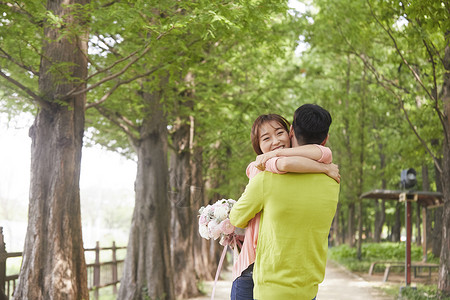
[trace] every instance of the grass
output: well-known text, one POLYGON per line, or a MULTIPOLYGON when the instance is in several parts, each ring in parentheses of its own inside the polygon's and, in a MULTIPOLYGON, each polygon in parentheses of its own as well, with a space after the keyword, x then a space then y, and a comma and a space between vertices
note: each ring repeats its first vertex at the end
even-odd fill
POLYGON ((438 291, 436 285, 427 285, 417 284, 417 287, 408 287, 408 288, 399 285, 389 286, 382 288, 388 295, 392 295, 394 297, 398 300, 450 300, 450 297, 446 297, 442 296, 439 299, 438 291))
MULTIPOLYGON (((329 254, 329 258, 347 267, 349 270, 359 272, 367 272, 372 262, 379 261, 404 261, 405 257, 405 243, 399 243, 385 242, 381 243, 366 243, 361 246, 361 260, 357 259, 357 248, 351 248, 345 244, 335 247, 330 248, 329 254)), ((422 261, 422 248, 415 245, 411 245, 411 261, 422 261)), ((439 258, 436 258, 429 252, 427 261, 431 263, 439 263, 439 258)), ((384 270, 383 266, 376 266, 375 271, 382 271, 384 270)))
MULTIPOLYGON (((404 261, 405 257, 405 243, 400 243, 385 242, 381 243, 366 243, 361 246, 361 260, 357 260, 357 248, 351 248, 347 245, 336 246, 329 249, 329 258, 344 266, 354 272, 368 272, 371 263, 375 261, 404 261)), ((413 288, 401 288, 400 284, 390 284, 382 288, 387 294, 397 298, 399 300, 424 300, 429 299, 450 300, 450 297, 439 297, 436 284, 430 285, 418 284, 413 288)), ((411 257, 412 261, 422 261, 422 248, 412 244, 411 257)), ((439 263, 439 258, 435 257, 429 252, 427 261, 431 263, 439 263)), ((384 272, 384 266, 376 266, 375 271, 384 272)), ((401 270, 394 270, 391 272, 405 272, 401 270)))

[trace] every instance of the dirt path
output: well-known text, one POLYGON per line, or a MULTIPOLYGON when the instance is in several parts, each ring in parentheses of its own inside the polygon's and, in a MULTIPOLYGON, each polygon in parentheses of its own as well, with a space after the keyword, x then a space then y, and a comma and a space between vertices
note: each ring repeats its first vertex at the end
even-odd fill
MULTIPOLYGON (((379 289, 375 288, 382 285, 378 282, 369 282, 358 276, 348 271, 344 268, 336 264, 329 262, 327 265, 325 279, 319 286, 319 290, 317 300, 392 300, 394 298, 385 294, 379 289)), ((231 280, 231 273, 228 271, 224 271, 222 275, 222 279, 218 281, 216 288, 215 299, 218 300, 230 300, 231 280)), ((204 282, 205 289, 208 293, 206 296, 188 299, 191 300, 207 300, 211 298, 212 286, 213 282, 204 282)))
POLYGON ((369 282, 338 265, 331 262, 328 262, 324 281, 319 286, 319 290, 317 298, 319 300, 390 300, 395 299, 391 296, 388 296, 376 287, 383 284, 379 282, 369 282))

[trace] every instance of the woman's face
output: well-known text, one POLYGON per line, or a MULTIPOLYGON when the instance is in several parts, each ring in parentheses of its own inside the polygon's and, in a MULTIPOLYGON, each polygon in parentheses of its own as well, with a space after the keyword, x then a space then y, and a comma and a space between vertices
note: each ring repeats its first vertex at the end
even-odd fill
POLYGON ((281 148, 290 148, 290 141, 288 133, 281 124, 276 121, 270 121, 261 125, 259 132, 259 138, 260 148, 263 153, 265 153, 281 148))

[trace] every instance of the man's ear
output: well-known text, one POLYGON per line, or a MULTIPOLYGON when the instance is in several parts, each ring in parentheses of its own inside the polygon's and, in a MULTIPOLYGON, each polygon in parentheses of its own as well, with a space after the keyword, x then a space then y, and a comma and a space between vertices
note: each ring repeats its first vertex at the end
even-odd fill
POLYGON ((329 138, 329 134, 327 134, 327 136, 323 141, 321 144, 322 146, 326 146, 325 145, 329 138))
POLYGON ((293 127, 291 124, 289 132, 289 137, 291 140, 294 135, 293 127))

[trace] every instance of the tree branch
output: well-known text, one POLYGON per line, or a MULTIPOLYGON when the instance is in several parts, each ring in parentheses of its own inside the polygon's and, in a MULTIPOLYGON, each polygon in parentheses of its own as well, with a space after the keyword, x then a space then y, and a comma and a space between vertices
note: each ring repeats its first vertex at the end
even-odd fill
MULTIPOLYGON (((92 103, 86 105, 86 109, 97 106, 102 103, 106 101, 119 86, 129 83, 135 80, 140 78, 145 77, 153 73, 165 65, 161 64, 159 66, 155 67, 149 71, 145 73, 137 75, 131 78, 117 82, 115 86, 108 91, 99 101, 92 103)), ((172 62, 168 62, 169 65, 172 62)))
POLYGON ((23 85, 19 82, 7 75, 2 71, 0 69, 0 76, 4 78, 11 83, 18 87, 31 97, 33 101, 40 105, 42 107, 48 109, 50 108, 49 104, 44 100, 36 94, 30 89, 23 85))
POLYGON ((23 64, 17 61, 5 51, 1 48, 0 49, 0 53, 1 51, 4 55, 3 57, 7 59, 15 64, 21 68, 26 70, 32 73, 33 75, 38 76, 39 76, 39 72, 38 72, 34 70, 30 67, 23 64))
MULTIPOLYGON (((100 35, 97 35, 97 37, 101 43, 102 42, 105 46, 106 44, 107 49, 104 48, 100 46, 97 46, 105 50, 109 51, 115 55, 117 57, 122 57, 122 55, 115 50, 113 46, 112 48, 105 40, 105 39, 100 37, 100 35)), ((113 38, 111 37, 116 43, 117 45, 117 41, 113 38)))
POLYGON ((36 22, 34 19, 32 14, 25 10, 21 7, 17 5, 17 1, 16 4, 11 4, 13 3, 9 2, 0 1, 0 5, 2 5, 6 6, 12 10, 13 12, 25 15, 29 18, 32 24, 42 25, 42 21, 36 22))
MULTIPOLYGON (((77 92, 76 91, 81 85, 78 86, 74 88, 70 91, 68 93, 65 97, 66 98, 72 95, 75 95, 86 92, 100 85, 105 82, 123 74, 129 67, 133 63, 137 61, 144 54, 150 50, 150 46, 146 46, 148 47, 144 50, 144 53, 139 56, 135 59, 133 60, 119 72, 108 77, 107 77, 100 81, 92 87, 92 86, 88 88, 81 90, 77 92)), ((130 58, 135 55, 138 51, 138 49, 127 56, 114 62, 113 64, 108 67, 97 72, 87 77, 84 81, 85 82, 86 82, 95 76, 96 76, 111 69, 120 63, 130 58)))
POLYGON ((137 131, 139 130, 132 122, 117 112, 114 113, 103 107, 99 106, 95 106, 95 109, 102 115, 120 128, 131 140, 134 145, 137 144, 140 139, 137 135, 133 133, 131 129, 133 129, 137 131))
MULTIPOLYGON (((84 89, 76 91, 78 87, 77 87, 73 89, 67 94, 62 98, 65 99, 71 96, 73 96, 87 92, 97 87, 106 82, 116 78, 123 74, 124 73, 138 60, 150 50, 150 46, 147 46, 144 50, 139 56, 132 60, 123 68, 118 72, 104 78, 98 82, 84 89)), ((94 76, 111 68, 115 65, 124 60, 134 55, 135 54, 132 54, 126 58, 120 60, 115 62, 114 64, 106 69, 105 69, 90 76, 86 79, 86 81, 94 76)))
MULTIPOLYGON (((81 85, 78 86, 70 91, 62 98, 65 99, 71 96, 80 94, 91 90, 106 82, 115 78, 121 75, 127 71, 129 67, 130 67, 137 61, 145 55, 150 49, 150 44, 147 45, 143 52, 138 56, 134 59, 129 62, 123 69, 115 74, 106 77, 95 84, 86 88, 81 90, 76 91, 81 85)), ((134 55, 139 51, 135 51, 128 56, 120 59, 107 68, 100 71, 91 75, 86 78, 85 82, 97 75, 108 70, 109 70, 121 62, 126 60, 134 55)), ((176 27, 173 25, 168 30, 160 34, 156 39, 157 41, 163 37, 173 30, 176 27)))
POLYGON ((371 5, 369 0, 367 0, 368 5, 369 5, 372 16, 381 27, 389 36, 393 43, 396 51, 402 60, 405 64, 410 70, 420 85, 432 100, 434 100, 433 96, 427 88, 426 88, 419 75, 412 67, 402 54, 399 48, 395 39, 391 33, 391 31, 385 27, 377 17, 374 12, 371 5))
POLYGON ((391 83, 390 81, 384 79, 384 77, 377 72, 374 66, 371 65, 368 61, 364 59, 360 56, 363 62, 369 69, 374 75, 377 81, 381 86, 392 94, 396 97, 404 114, 407 121, 410 127, 425 149, 429 153, 432 158, 437 169, 442 173, 442 169, 440 165, 438 160, 426 143, 422 138, 417 131, 415 127, 412 123, 406 110, 404 106, 404 102, 400 96, 390 87, 391 83), (386 85, 385 83, 386 82, 390 85, 386 85))
POLYGON ((426 41, 424 39, 423 42, 427 50, 427 52, 429 56, 432 63, 433 75, 433 83, 434 89, 433 87, 434 104, 434 108, 436 112, 437 113, 445 133, 447 133, 443 114, 439 108, 438 99, 437 88, 436 71, 434 59, 433 55, 426 41))
POLYGON ((121 1, 119 0, 114 0, 108 3, 103 4, 101 7, 104 7, 102 8, 112 6, 113 4, 118 3, 121 1))

